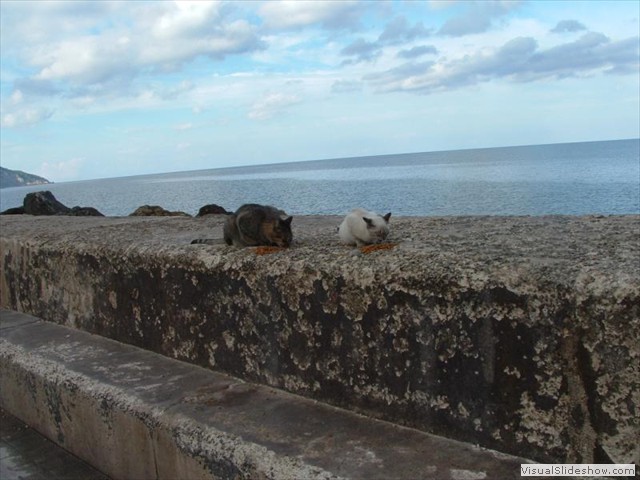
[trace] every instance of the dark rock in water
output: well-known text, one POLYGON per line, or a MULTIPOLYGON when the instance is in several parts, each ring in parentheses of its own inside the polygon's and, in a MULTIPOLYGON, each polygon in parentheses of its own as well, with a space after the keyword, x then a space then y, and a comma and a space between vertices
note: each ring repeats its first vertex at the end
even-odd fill
POLYGON ((169 211, 159 206, 144 205, 136 209, 136 210, 128 216, 185 216, 190 217, 190 215, 184 212, 178 211, 169 211))
POLYGON ((2 212, 0 212, 0 215, 14 215, 25 214, 24 207, 13 207, 15 208, 10 208, 2 212))
POLYGON ((69 214, 70 208, 58 201, 50 191, 40 191, 27 194, 23 202, 24 213, 32 215, 52 215, 69 214))
POLYGON ((84 207, 74 206, 69 213, 69 215, 74 216, 99 216, 104 217, 104 215, 96 209, 92 207, 84 207))
POLYGON ((83 207, 77 206, 70 208, 58 201, 50 191, 41 191, 27 194, 24 199, 22 207, 11 208, 1 213, 6 215, 15 214, 44 215, 58 215, 81 216, 105 216, 94 207, 83 207))
POLYGON ((222 207, 218 205, 214 204, 207 204, 200 208, 198 213, 195 217, 201 217, 205 215, 216 214, 226 214, 230 213, 228 212, 222 207))

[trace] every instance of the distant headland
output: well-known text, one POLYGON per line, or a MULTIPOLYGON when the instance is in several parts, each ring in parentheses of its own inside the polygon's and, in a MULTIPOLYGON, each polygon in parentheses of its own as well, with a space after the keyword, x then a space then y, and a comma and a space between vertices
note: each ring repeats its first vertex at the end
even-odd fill
POLYGON ((49 184, 53 183, 46 179, 38 176, 21 171, 11 170, 0 166, 0 188, 34 185, 49 184))

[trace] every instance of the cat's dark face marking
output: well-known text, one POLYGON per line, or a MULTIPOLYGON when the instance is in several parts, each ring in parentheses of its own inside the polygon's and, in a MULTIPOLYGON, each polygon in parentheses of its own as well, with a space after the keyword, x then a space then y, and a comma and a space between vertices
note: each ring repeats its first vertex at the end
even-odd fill
POLYGON ((390 211, 389 213, 382 217, 385 223, 383 224, 376 224, 373 219, 366 217, 361 217, 366 224, 366 228, 372 241, 379 242, 385 240, 389 232, 389 230, 387 226, 391 215, 390 211))
POLYGON ((284 219, 279 219, 263 223, 262 228, 264 237, 269 239, 276 246, 287 248, 291 245, 292 239, 292 234, 291 227, 292 217, 290 216, 284 219))

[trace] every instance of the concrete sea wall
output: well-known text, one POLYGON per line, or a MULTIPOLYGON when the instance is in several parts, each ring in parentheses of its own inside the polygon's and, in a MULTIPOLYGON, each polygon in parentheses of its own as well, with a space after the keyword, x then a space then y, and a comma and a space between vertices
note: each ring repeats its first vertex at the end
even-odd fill
POLYGON ((236 249, 221 245, 188 245, 193 238, 220 237, 224 217, 182 218, 80 218, 11 216, 1 218, 0 305, 222 372, 403 425, 541 461, 638 463, 640 459, 640 342, 639 217, 473 217, 392 219, 391 242, 399 243, 395 248, 366 254, 337 244, 335 231, 339 217, 298 217, 293 221, 295 244, 290 250, 259 256, 254 249, 236 249))

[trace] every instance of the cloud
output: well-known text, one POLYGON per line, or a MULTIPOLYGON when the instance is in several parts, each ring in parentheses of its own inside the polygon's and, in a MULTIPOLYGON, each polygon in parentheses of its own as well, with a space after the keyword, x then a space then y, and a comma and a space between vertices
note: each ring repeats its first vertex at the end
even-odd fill
POLYGON ((344 64, 351 64, 363 62, 369 62, 375 60, 381 53, 381 45, 376 42, 368 42, 362 38, 358 38, 341 50, 341 54, 344 56, 353 57, 350 59, 345 61, 344 64))
POLYGON ((418 22, 414 26, 410 26, 405 16, 398 16, 387 24, 385 28, 378 38, 378 41, 384 44, 396 44, 410 42, 419 38, 428 37, 431 33, 431 31, 425 28, 422 22, 418 22))
POLYGON ((336 94, 357 92, 362 90, 363 86, 362 82, 358 81, 340 80, 334 82, 331 87, 331 92, 336 94))
POLYGON ((77 158, 73 158, 65 161, 51 162, 46 161, 37 169, 36 174, 52 181, 70 181, 78 178, 80 170, 85 163, 85 159, 79 157, 77 158))
MULTIPOLYGON (((402 2, 302 1, 236 2, 2 2, 3 111, 1 117, 3 127, 30 126, 56 115, 72 118, 70 110, 107 111, 164 106, 199 113, 205 110, 232 119, 240 107, 252 120, 266 120, 294 106, 304 98, 306 103, 330 92, 336 94, 361 91, 367 86, 379 92, 402 91, 427 94, 500 79, 515 82, 609 73, 638 72, 637 38, 614 42, 601 34, 585 32, 585 27, 575 20, 551 20, 527 17, 531 9, 510 16, 507 28, 470 39, 456 37, 482 32, 505 22, 519 2, 484 1, 480 2, 432 2, 419 7, 402 2), (282 87, 291 79, 305 81, 304 86, 282 87), (574 36, 552 35, 548 33, 579 32, 574 36), (441 16, 450 17, 441 26, 436 23, 441 16), (428 8, 442 8, 435 16, 428 8), (549 42, 562 43, 549 49, 549 42)), ((185 120, 168 120, 170 126, 185 120)))
POLYGON ((153 22, 152 31, 156 38, 167 38, 171 39, 189 37, 196 38, 207 35, 207 30, 210 24, 214 24, 220 17, 220 11, 221 3, 217 2, 210 2, 183 1, 174 3, 173 8, 166 9, 157 20, 153 22))
POLYGON ((18 78, 13 82, 14 91, 20 91, 26 96, 53 96, 62 93, 62 89, 56 86, 53 81, 33 78, 18 78))
POLYGON ((429 54, 438 54, 438 50, 433 46, 422 45, 420 46, 416 46, 411 48, 411 49, 399 51, 397 55, 399 58, 410 59, 416 58, 422 56, 429 54))
POLYGON ((552 33, 561 33, 582 31, 587 30, 585 26, 579 22, 575 20, 563 20, 558 23, 554 28, 549 31, 552 33))
POLYGON ((638 37, 616 41, 612 41, 602 34, 590 32, 585 34, 576 41, 563 44, 539 51, 537 42, 531 37, 522 37, 514 38, 490 53, 481 52, 450 60, 442 60, 438 62, 410 62, 389 70, 368 75, 364 78, 379 92, 400 91, 428 94, 469 85, 474 85, 494 79, 504 79, 520 82, 528 82, 552 78, 561 78, 591 75, 598 73, 638 73, 638 37))
MULTIPOLYGON (((119 8, 118 2, 94 1, 83 1, 9 2, 0 2, 1 13, 0 20, 4 34, 3 39, 20 38, 19 46, 55 43, 71 35, 77 35, 81 32, 95 32, 98 26, 104 26, 108 17, 119 8)), ((12 49, 11 42, 3 42, 3 50, 12 49)))
POLYGON ((603 34, 590 32, 585 34, 576 41, 564 44, 539 52, 532 54, 529 62, 521 64, 516 74, 522 81, 542 77, 564 77, 588 74, 597 70, 602 70, 606 73, 638 72, 639 63, 638 47, 640 40, 640 36, 618 41, 612 41, 603 34))
POLYGON ((260 8, 259 12, 267 28, 279 30, 286 29, 298 29, 313 25, 317 25, 330 30, 354 30, 359 26, 360 17, 368 7, 367 2, 361 2, 349 0, 331 1, 287 0, 267 2, 260 8))
POLYGON ((159 94, 162 99, 167 100, 173 100, 179 97, 184 93, 194 90, 195 86, 192 82, 187 80, 183 80, 178 84, 174 86, 168 87, 164 87, 159 89, 159 94))
POLYGON ((24 95, 21 90, 15 89, 10 97, 10 104, 12 105, 16 105, 21 104, 24 98, 24 95))
POLYGON ((53 111, 49 109, 30 106, 25 106, 6 113, 2 113, 0 125, 5 128, 27 127, 32 126, 51 117, 53 115, 53 111))
POLYGON ((362 38, 358 38, 350 43, 340 51, 341 55, 352 58, 350 58, 341 63, 347 65, 373 61, 379 57, 385 47, 403 44, 411 42, 419 38, 429 36, 430 32, 424 26, 421 21, 411 26, 404 16, 398 16, 387 24, 377 40, 372 42, 362 38))
POLYGON ((411 91, 421 93, 431 93, 439 88, 442 89, 444 84, 435 73, 435 62, 422 62, 418 63, 410 62, 388 70, 383 72, 366 75, 363 79, 370 84, 379 92, 402 91, 411 91))
POLYGON ((269 119, 301 101, 297 95, 280 93, 271 93, 264 96, 253 104, 248 114, 248 118, 255 120, 265 120, 269 119))
POLYGON ((134 65, 134 61, 129 40, 125 38, 114 39, 106 37, 83 36, 44 47, 32 50, 31 64, 40 68, 39 72, 28 80, 39 82, 44 85, 48 82, 69 81, 76 85, 87 85, 103 83, 115 77, 132 76, 134 65))
POLYGON ((178 28, 167 31, 153 27, 152 35, 149 41, 139 46, 137 57, 142 64, 161 70, 174 70, 200 56, 206 56, 215 60, 223 60, 226 56, 252 52, 262 49, 266 46, 257 33, 256 27, 243 20, 230 21, 226 19, 208 25, 201 35, 196 35, 194 32, 178 28))
MULTIPOLYGON (((7 2, 2 5, 3 57, 22 66, 13 86, 25 95, 73 99, 89 99, 140 96, 137 80, 180 70, 185 65, 201 57, 206 57, 219 62, 228 56, 254 52, 266 47, 260 37, 257 26, 235 16, 236 4, 225 6, 217 2, 182 2, 7 2), (23 24, 39 29, 38 34, 30 34, 23 24), (5 40, 18 37, 21 42, 5 40), (108 7, 92 5, 108 3, 108 7)), ((176 87, 167 87, 156 96, 161 100, 172 100, 190 87, 181 84, 176 87)), ((88 105, 85 100, 69 104, 88 105)))
POLYGON ((457 37, 472 34, 483 33, 491 28, 494 19, 505 15, 519 5, 520 1, 511 1, 485 0, 485 1, 472 4, 460 14, 446 21, 438 32, 441 35, 457 37))

